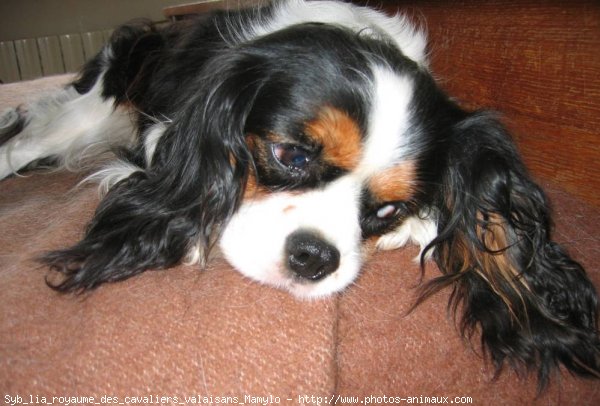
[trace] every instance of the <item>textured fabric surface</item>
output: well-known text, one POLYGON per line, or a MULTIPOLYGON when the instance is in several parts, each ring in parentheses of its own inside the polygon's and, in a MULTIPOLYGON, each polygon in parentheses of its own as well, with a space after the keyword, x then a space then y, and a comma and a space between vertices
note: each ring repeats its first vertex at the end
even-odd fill
MULTIPOLYGON (((166 272, 150 272, 122 283, 102 287, 91 294, 79 297, 58 295, 45 285, 46 270, 32 260, 42 252, 70 245, 79 238, 98 201, 94 186, 73 188, 78 182, 76 175, 33 173, 24 178, 14 177, 0 182, 0 284, 3 290, 0 296, 0 393, 16 395, 63 396, 110 395, 119 397, 153 395, 182 397, 186 395, 241 396, 247 395, 291 397, 297 394, 331 393, 334 388, 334 349, 335 299, 313 302, 296 301, 284 293, 252 283, 223 263, 217 261, 204 271, 194 267, 181 266, 166 272)), ((20 99, 10 97, 20 89, 35 95, 42 86, 65 82, 63 77, 0 87, 1 109, 20 99)))
MULTIPOLYGON (((99 199, 94 186, 75 187, 80 177, 67 173, 33 174, 23 178, 15 176, 0 183, 0 395, 23 396, 118 396, 122 402, 125 396, 224 396, 279 396, 284 404, 301 402, 300 395, 415 396, 470 396, 475 404, 556 404, 591 405, 600 403, 600 391, 597 382, 572 379, 566 372, 545 394, 536 399, 535 380, 520 380, 508 369, 496 381, 474 338, 472 345, 461 340, 446 309, 448 292, 441 292, 409 314, 420 272, 413 260, 417 253, 415 248, 376 254, 354 287, 334 298, 316 301, 298 301, 287 294, 249 281, 219 260, 204 270, 183 265, 167 271, 148 272, 125 282, 103 286, 91 294, 82 296, 60 296, 44 285, 47 272, 32 259, 45 250, 67 246, 78 240, 99 199)), ((546 185, 554 202, 557 224, 557 236, 586 266, 596 284, 600 284, 598 268, 600 212, 577 201, 551 185, 546 185)), ((67 79, 63 77, 0 86, 0 111, 67 79)), ((430 265, 426 277, 436 275, 435 267, 430 265)))
POLYGON ((106 286, 87 296, 61 296, 44 285, 46 271, 31 260, 41 252, 74 243, 97 202, 95 189, 86 188, 68 191, 77 181, 72 175, 39 175, 24 179, 14 178, 3 182, 0 203, 0 227, 2 238, 0 253, 0 284, 3 288, 0 304, 0 388, 9 393, 52 395, 68 394, 75 395, 97 394, 118 396, 155 394, 180 396, 198 394, 239 396, 243 394, 289 396, 298 393, 332 392, 334 379, 333 300, 309 303, 292 300, 287 294, 250 283, 224 263, 216 262, 204 271, 183 266, 164 272, 150 272, 122 283, 106 286))

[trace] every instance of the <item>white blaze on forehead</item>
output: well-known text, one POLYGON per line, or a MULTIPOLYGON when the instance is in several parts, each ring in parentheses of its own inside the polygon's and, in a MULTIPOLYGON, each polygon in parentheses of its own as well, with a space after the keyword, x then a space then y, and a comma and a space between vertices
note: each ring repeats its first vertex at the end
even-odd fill
POLYGON ((390 70, 377 67, 374 70, 374 89, 371 113, 369 119, 368 131, 364 148, 364 152, 358 168, 358 172, 368 176, 398 163, 409 155, 409 132, 411 120, 411 113, 410 109, 413 91, 413 83, 408 76, 400 76, 390 70))

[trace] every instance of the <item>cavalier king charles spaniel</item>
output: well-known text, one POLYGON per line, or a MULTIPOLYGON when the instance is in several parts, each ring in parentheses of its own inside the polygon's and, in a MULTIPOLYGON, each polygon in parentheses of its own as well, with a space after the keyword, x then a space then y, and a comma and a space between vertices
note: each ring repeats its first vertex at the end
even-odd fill
POLYGON ((4 113, 0 141, 0 179, 50 159, 65 169, 77 169, 92 161, 105 164, 92 175, 106 192, 82 240, 70 248, 45 254, 42 261, 63 276, 51 286, 62 292, 81 292, 153 269, 166 269, 181 263, 204 263, 215 248, 242 274, 302 298, 316 298, 342 291, 355 281, 364 262, 375 249, 391 250, 412 242, 421 246, 421 263, 434 259, 442 275, 422 285, 420 300, 447 286, 452 290, 450 308, 461 313, 460 324, 463 334, 481 333, 482 344, 499 370, 505 363, 517 368, 536 369, 542 388, 560 365, 580 376, 600 376, 596 291, 581 266, 551 239, 551 222, 547 199, 529 175, 506 129, 490 112, 464 110, 438 87, 428 67, 425 34, 402 16, 393 16, 342 2, 289 0, 246 10, 217 12, 158 28, 141 22, 119 28, 99 54, 85 65, 77 79, 54 95, 4 113))

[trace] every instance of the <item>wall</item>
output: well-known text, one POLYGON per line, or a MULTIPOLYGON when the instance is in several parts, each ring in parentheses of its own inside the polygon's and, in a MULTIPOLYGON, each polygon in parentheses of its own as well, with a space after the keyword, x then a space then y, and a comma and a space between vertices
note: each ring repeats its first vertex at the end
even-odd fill
POLYGON ((162 8, 178 4, 185 3, 187 0, 0 0, 0 41, 12 40, 102 30, 121 24, 133 18, 143 17, 158 21, 164 19, 162 8))

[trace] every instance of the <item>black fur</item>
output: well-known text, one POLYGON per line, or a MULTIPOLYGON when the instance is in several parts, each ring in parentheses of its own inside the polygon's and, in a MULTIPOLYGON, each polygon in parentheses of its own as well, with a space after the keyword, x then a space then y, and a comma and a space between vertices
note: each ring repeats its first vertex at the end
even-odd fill
POLYGON ((447 285, 453 289, 449 306, 454 312, 462 310, 461 329, 469 337, 480 331, 483 348, 490 354, 498 372, 507 363, 519 371, 537 369, 540 391, 547 385, 552 374, 561 364, 574 374, 598 378, 600 374, 600 342, 598 338, 597 313, 598 305, 595 289, 580 265, 569 257, 562 247, 551 241, 551 227, 548 203, 541 189, 532 181, 504 128, 488 114, 476 113, 455 124, 450 142, 444 144, 445 154, 443 181, 436 196, 435 207, 439 217, 438 235, 425 252, 431 249, 443 275, 422 286, 420 301, 447 285), (503 277, 495 264, 499 262, 514 267, 515 273, 503 277), (501 245, 490 246, 491 233, 500 233, 505 236, 501 245))

